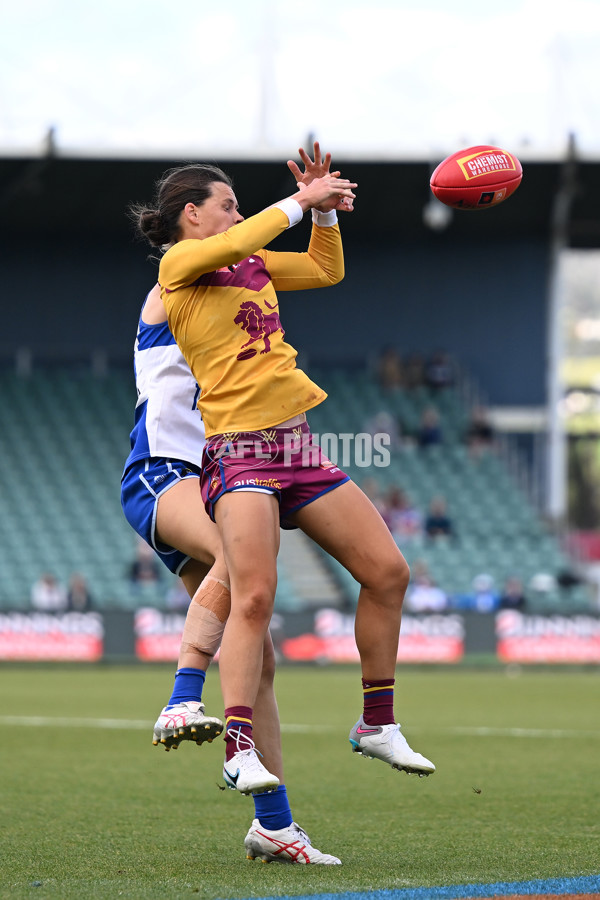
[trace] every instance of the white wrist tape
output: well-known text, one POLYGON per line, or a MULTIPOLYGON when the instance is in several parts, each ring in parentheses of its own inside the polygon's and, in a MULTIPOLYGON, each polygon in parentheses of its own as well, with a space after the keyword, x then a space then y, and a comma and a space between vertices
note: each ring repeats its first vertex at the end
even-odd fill
POLYGON ((313 208, 312 211, 312 219, 314 224, 320 227, 331 227, 337 224, 338 220, 336 210, 334 209, 328 212, 322 212, 313 208))
POLYGON ((303 211, 299 203, 291 197, 289 197, 275 204, 276 207, 281 209, 285 213, 288 218, 289 222, 288 228, 297 224, 303 219, 303 211))

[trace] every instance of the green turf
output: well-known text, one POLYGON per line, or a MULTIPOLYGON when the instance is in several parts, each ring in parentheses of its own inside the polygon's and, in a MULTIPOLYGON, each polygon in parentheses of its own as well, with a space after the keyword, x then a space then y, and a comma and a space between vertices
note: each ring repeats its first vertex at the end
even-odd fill
MULTIPOLYGON (((322 733, 284 732, 286 778, 294 816, 311 835, 317 847, 342 857, 343 867, 265 865, 245 860, 243 839, 252 816, 253 800, 221 789, 222 743, 201 747, 189 744, 170 754, 151 746, 151 729, 124 730, 10 723, 9 716, 130 719, 152 722, 170 691, 171 668, 0 667, 0 750, 0 898, 23 898, 231 898, 576 876, 600 872, 600 673, 398 670, 396 709, 411 744, 435 761, 439 771, 427 780, 405 775, 351 753, 346 736, 360 707, 360 678, 356 668, 283 668, 278 675, 278 694, 283 725, 322 725, 322 733), (505 733, 505 729, 526 729, 526 734, 505 733), (483 726, 492 733, 472 733, 483 726)), ((209 713, 222 711, 217 671, 209 673, 205 695, 209 713)))

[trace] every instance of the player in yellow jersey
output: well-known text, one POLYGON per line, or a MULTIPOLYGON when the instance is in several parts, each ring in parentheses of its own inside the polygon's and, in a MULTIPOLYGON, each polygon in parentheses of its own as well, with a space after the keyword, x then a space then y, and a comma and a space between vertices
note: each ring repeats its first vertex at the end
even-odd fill
POLYGON ((283 338, 277 292, 337 284, 344 275, 342 247, 335 209, 352 208, 355 184, 332 173, 298 185, 299 192, 246 220, 241 216, 229 177, 215 166, 189 165, 167 172, 158 185, 155 206, 138 209, 138 227, 153 245, 165 249, 158 276, 170 328, 201 390, 199 401, 207 437, 201 480, 206 508, 219 527, 231 586, 231 609, 221 644, 220 671, 226 722, 225 783, 245 794, 274 790, 279 780, 260 763, 252 736, 252 718, 261 672, 263 643, 273 609, 280 527, 299 527, 347 568, 361 586, 356 617, 356 640, 361 659, 364 696, 363 713, 349 735, 353 750, 388 762, 393 767, 425 776, 436 769, 431 762, 411 749, 394 721, 393 692, 402 604, 409 577, 408 566, 375 507, 357 485, 324 457, 309 431, 305 413, 327 397, 296 365, 296 352, 283 338), (297 223, 310 208, 313 222, 310 244, 305 253, 280 253, 264 248, 284 230, 297 223))
MULTIPOLYGON (((154 725, 153 744, 175 749, 184 741, 210 742, 224 729, 221 721, 204 713, 203 694, 205 672, 219 646, 230 606, 227 571, 223 563, 218 528, 205 511, 199 486, 205 435, 201 414, 196 405, 199 388, 168 328, 158 284, 147 295, 140 316, 134 349, 134 367, 137 395, 131 447, 122 478, 122 506, 127 520, 169 569, 180 576, 191 598, 185 622, 172 695, 154 725)), ((341 860, 314 847, 303 829, 293 819, 283 771, 279 719, 273 681, 276 660, 269 632, 263 648, 263 668, 254 717, 254 732, 264 752, 263 764, 281 780, 276 791, 253 795, 255 816, 245 840, 247 857, 296 864, 338 865, 341 860)), ((309 181, 329 171, 330 157, 328 153, 323 161, 306 159, 306 172, 295 171, 295 178, 309 181)))

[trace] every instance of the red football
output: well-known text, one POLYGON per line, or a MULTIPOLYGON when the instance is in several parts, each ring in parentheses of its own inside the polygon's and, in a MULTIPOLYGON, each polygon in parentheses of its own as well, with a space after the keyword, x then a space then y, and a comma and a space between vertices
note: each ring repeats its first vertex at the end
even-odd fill
POLYGON ((482 209, 497 205, 508 198, 518 187, 522 179, 522 168, 518 159, 512 154, 495 146, 479 145, 459 151, 449 156, 439 164, 431 176, 430 184, 433 194, 443 203, 454 208, 471 210, 482 209))

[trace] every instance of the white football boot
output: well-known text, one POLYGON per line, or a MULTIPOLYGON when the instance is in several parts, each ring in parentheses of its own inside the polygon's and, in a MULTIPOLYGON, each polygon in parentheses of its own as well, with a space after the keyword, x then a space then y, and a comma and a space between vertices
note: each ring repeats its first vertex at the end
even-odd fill
POLYGON ((163 745, 167 751, 171 749, 177 749, 181 741, 188 740, 200 745, 205 742, 211 742, 223 732, 224 724, 218 718, 206 716, 204 712, 204 706, 201 702, 193 701, 186 701, 168 708, 164 708, 154 726, 153 737, 153 746, 163 745))
POLYGON ((254 819, 244 842, 245 846, 247 859, 253 860, 257 858, 266 863, 273 862, 304 864, 340 865, 341 861, 334 856, 325 854, 313 847, 306 833, 294 822, 285 828, 274 830, 269 830, 262 827, 258 819, 254 819))
POLYGON ((374 726, 366 724, 361 716, 351 731, 349 737, 353 752, 359 753, 368 758, 376 758, 390 764, 392 768, 425 777, 435 772, 435 765, 425 757, 411 749, 401 732, 399 724, 391 724, 374 726))
MULTIPOLYGON (((240 728, 237 732, 236 744, 237 751, 230 760, 225 762, 223 769, 223 777, 226 784, 230 789, 236 790, 245 795, 253 793, 257 794, 271 792, 279 786, 279 779, 268 771, 260 761, 253 740, 243 733, 240 728)), ((235 730, 230 730, 229 735, 235 734, 235 730)))

